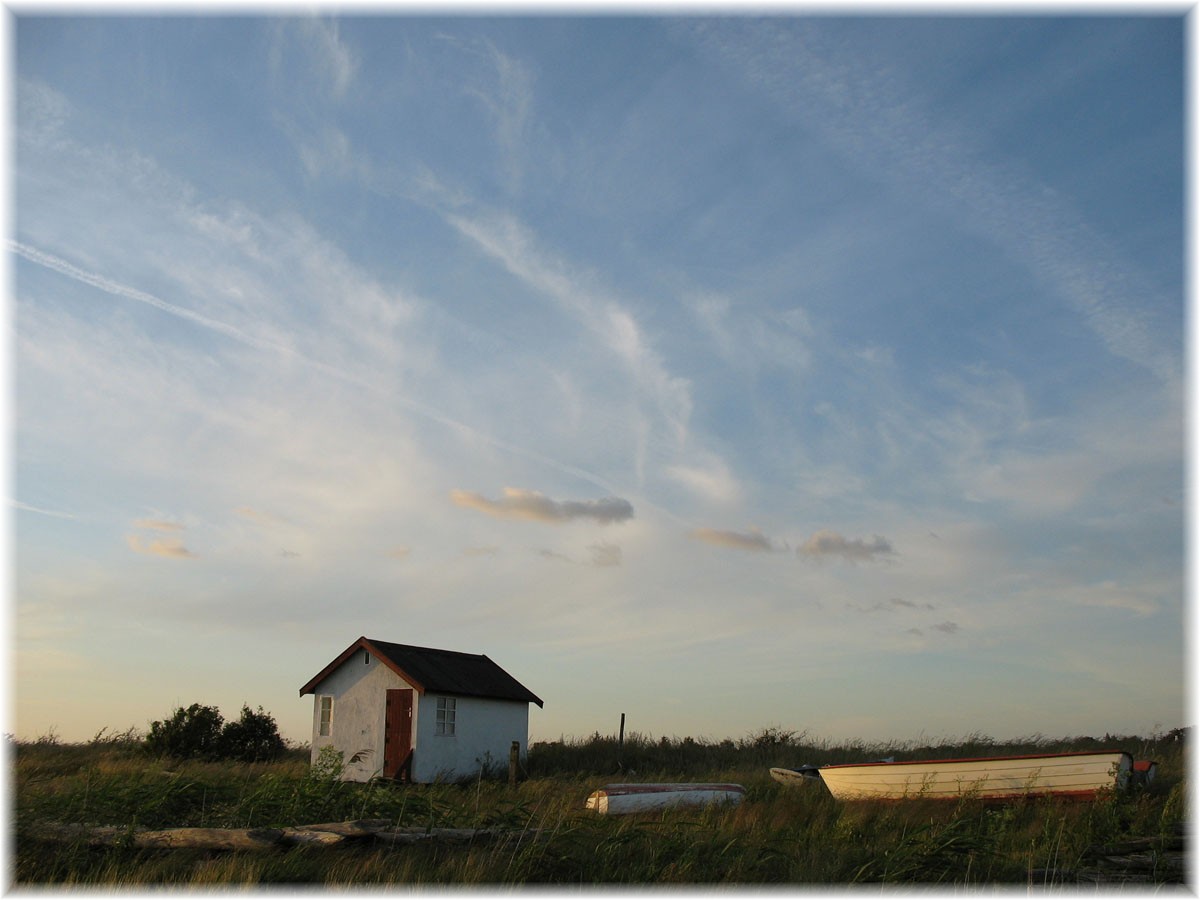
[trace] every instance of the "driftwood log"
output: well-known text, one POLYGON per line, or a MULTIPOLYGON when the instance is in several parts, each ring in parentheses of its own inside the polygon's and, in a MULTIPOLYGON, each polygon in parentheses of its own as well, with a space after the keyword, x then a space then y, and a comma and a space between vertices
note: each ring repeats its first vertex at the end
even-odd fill
POLYGON ((1109 845, 1088 847, 1081 856, 1079 868, 1074 869, 1038 869, 1030 873, 1032 882, 1094 884, 1183 883, 1186 873, 1186 829, 1180 823, 1165 834, 1153 837, 1131 839, 1109 845))
POLYGON ((30 829, 29 836, 37 839, 61 843, 78 843, 98 847, 129 846, 141 849, 187 849, 229 851, 274 849, 301 846, 325 847, 374 841, 406 845, 430 841, 450 843, 466 843, 511 835, 535 836, 537 832, 494 829, 412 827, 391 826, 388 820, 356 820, 345 822, 323 823, 280 828, 229 829, 188 827, 160 830, 135 830, 125 827, 51 823, 43 823, 30 829))

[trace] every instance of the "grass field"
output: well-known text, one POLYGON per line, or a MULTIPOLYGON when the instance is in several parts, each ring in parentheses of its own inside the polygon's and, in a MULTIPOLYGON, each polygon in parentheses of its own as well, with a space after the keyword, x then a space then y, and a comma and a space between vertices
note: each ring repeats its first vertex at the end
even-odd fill
MULTIPOLYGON (((311 773, 303 747, 270 764, 184 762, 148 757, 129 734, 70 745, 51 738, 9 745, 15 807, 16 850, 11 878, 16 886, 423 885, 850 885, 855 884, 1036 885, 1075 883, 1074 874, 1089 869, 1096 846, 1175 834, 1186 817, 1185 753, 1179 736, 1049 739, 1037 737, 1001 743, 979 736, 925 745, 829 745, 774 728, 740 740, 651 739, 632 734, 618 752, 616 741, 599 735, 533 745, 519 784, 484 777, 468 783, 415 786, 343 783, 311 773), (1037 798, 992 805, 973 800, 838 803, 818 783, 798 790, 771 781, 768 767, 895 756, 902 759, 1106 748, 1122 749, 1159 762, 1159 776, 1149 788, 1083 802, 1037 798), (147 850, 124 845, 100 848, 39 837, 39 826, 48 822, 119 826, 133 830, 178 827, 238 828, 271 827, 376 818, 404 826, 502 828, 504 837, 462 845, 427 843, 255 851, 147 850), (746 786, 746 800, 735 808, 685 809, 623 817, 603 817, 583 809, 587 794, 609 781, 733 781, 746 786)), ((1138 876, 1159 885, 1181 882, 1180 870, 1152 865, 1138 876)))

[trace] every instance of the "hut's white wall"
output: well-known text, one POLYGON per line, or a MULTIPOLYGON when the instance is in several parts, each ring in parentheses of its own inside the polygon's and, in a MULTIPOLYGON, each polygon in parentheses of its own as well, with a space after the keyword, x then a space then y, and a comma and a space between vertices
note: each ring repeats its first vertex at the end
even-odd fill
POLYGON ((315 763, 322 749, 330 745, 343 755, 343 780, 364 781, 382 774, 385 704, 386 690, 412 687, 373 655, 366 664, 364 650, 360 649, 316 686, 314 693, 314 712, 311 749, 311 761, 315 763), (319 735, 321 696, 333 696, 331 735, 319 735), (357 754, 360 759, 351 762, 357 754))
POLYGON ((511 743, 518 741, 522 759, 527 751, 529 703, 456 696, 455 734, 451 735, 436 735, 438 696, 451 696, 428 693, 419 697, 414 726, 415 746, 412 775, 415 782, 447 781, 476 776, 482 767, 489 764, 500 772, 507 772, 511 743))

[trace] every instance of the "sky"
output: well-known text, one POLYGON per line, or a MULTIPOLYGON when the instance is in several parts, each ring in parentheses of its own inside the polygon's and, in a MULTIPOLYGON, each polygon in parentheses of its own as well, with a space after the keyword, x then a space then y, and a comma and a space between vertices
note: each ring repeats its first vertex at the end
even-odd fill
POLYGON ((767 15, 361 12, 263 15, 12 12, 9 347, 11 353, 11 733, 76 741, 147 725, 197 701, 235 718, 243 704, 270 712, 290 741, 310 739, 313 700, 298 689, 359 637, 486 654, 545 701, 529 715, 531 741, 626 732, 719 740, 780 728, 825 741, 1145 735, 1185 725, 1185 20, 1181 14, 845 14, 779 9, 767 15))

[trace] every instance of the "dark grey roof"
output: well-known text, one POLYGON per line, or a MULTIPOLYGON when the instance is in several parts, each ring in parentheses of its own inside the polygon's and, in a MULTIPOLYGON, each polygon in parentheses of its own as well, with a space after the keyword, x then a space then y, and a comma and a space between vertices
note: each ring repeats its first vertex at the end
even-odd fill
POLYGON ((485 655, 473 654, 393 643, 362 637, 352 645, 300 690, 301 695, 311 692, 316 685, 361 647, 372 653, 423 693, 427 691, 463 696, 531 702, 543 707, 543 701, 485 655))

